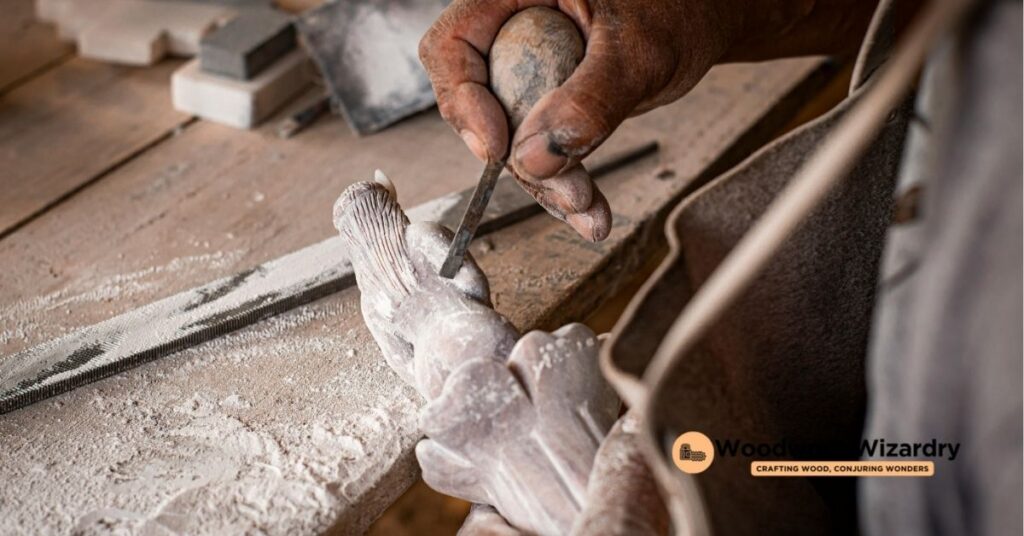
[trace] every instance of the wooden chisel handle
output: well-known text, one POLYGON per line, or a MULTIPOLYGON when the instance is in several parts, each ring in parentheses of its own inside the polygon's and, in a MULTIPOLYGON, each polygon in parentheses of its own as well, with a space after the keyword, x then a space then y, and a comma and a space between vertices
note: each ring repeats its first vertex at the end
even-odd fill
MULTIPOLYGON (((509 120, 509 140, 531 109, 545 94, 561 85, 572 73, 582 59, 584 50, 583 41, 573 22, 565 15, 551 8, 533 7, 516 13, 503 25, 495 39, 489 54, 489 73, 492 90, 503 107, 509 120)), ((453 278, 462 266, 466 252, 488 203, 504 161, 488 161, 471 201, 455 234, 439 273, 443 278, 453 278)), ((549 211, 564 220, 566 216, 558 208, 544 201, 541 187, 533 185, 517 176, 519 183, 549 211)), ((578 164, 569 171, 585 174, 585 170, 578 164)))
MULTIPOLYGON (((530 111, 546 94, 562 85, 572 74, 583 58, 585 49, 584 41, 572 20, 561 12, 545 7, 535 7, 521 11, 508 20, 496 36, 489 55, 489 64, 491 87, 509 118, 510 141, 530 111)), ((573 213, 591 210, 602 205, 607 209, 607 202, 593 186, 587 171, 578 163, 560 172, 558 176, 541 181, 517 175, 518 183, 553 215, 564 221, 573 213), (556 186, 564 193, 555 195, 551 187, 556 186), (567 191, 576 193, 569 196, 563 195, 567 191), (568 205, 570 198, 576 205, 568 205)), ((606 219, 608 224, 591 227, 589 240, 604 239, 610 229, 610 219, 606 219)))
POLYGON ((564 14, 548 7, 533 7, 519 12, 509 19, 500 30, 493 43, 489 55, 489 72, 491 89, 504 108, 510 122, 510 139, 530 110, 546 93, 558 87, 568 79, 584 56, 584 42, 574 23, 564 14))

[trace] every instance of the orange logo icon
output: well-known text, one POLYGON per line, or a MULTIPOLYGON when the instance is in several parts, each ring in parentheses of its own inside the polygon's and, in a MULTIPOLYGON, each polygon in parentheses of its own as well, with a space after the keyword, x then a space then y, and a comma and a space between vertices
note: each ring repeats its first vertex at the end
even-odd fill
POLYGON ((690 431, 681 435, 675 440, 672 450, 672 457, 675 464, 681 471, 690 474, 697 474, 706 470, 714 460, 714 449, 710 438, 700 432, 690 431))

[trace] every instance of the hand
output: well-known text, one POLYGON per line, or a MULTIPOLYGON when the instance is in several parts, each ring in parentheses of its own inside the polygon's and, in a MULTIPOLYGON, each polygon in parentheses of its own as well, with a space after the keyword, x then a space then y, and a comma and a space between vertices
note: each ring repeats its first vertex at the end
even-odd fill
MULTIPOLYGON (((683 97, 717 61, 748 61, 803 54, 847 54, 856 50, 877 2, 870 0, 609 0, 454 0, 420 42, 420 57, 432 81, 442 116, 458 131, 471 151, 482 161, 499 161, 509 150, 509 134, 504 111, 488 87, 487 53, 500 28, 514 13, 536 5, 558 9, 574 21, 587 42, 584 59, 571 77, 537 104, 514 133, 508 162, 525 189, 552 213, 561 217, 586 238, 600 240, 610 227, 610 210, 585 173, 565 173, 602 143, 628 117, 641 113, 683 97)), ((906 14, 912 14, 918 0, 896 3, 911 5, 906 14)))
POLYGON ((485 58, 500 27, 517 11, 540 4, 559 9, 575 22, 587 42, 585 57, 572 76, 561 86, 540 100, 514 134, 509 164, 527 191, 552 213, 567 221, 585 238, 603 240, 610 228, 610 210, 585 173, 568 171, 605 140, 625 118, 674 100, 690 90, 725 50, 726 32, 714 9, 696 5, 696 0, 674 0, 639 4, 630 0, 548 2, 536 0, 455 0, 421 41, 420 56, 432 80, 442 116, 459 132, 472 152, 481 160, 501 160, 509 149, 507 122, 504 110, 488 88, 488 70, 485 58))

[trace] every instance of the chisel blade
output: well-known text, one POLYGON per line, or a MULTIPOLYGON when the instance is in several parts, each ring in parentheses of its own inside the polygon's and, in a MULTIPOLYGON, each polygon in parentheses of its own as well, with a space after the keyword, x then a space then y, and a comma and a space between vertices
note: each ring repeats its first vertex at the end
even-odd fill
POLYGON ((446 258, 440 270, 440 276, 449 279, 453 278, 463 264, 464 258, 469 245, 476 232, 490 199, 501 172, 504 167, 504 162, 496 162, 487 164, 475 189, 451 244, 446 258))

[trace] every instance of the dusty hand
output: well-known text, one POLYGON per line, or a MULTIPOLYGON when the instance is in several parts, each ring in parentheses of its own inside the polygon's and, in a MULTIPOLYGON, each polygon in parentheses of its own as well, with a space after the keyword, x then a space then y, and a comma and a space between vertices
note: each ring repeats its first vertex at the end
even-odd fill
POLYGON ((460 134, 472 152, 481 160, 499 160, 509 151, 508 121, 502 108, 490 90, 486 58, 499 29, 514 13, 533 6, 547 6, 560 10, 574 21, 587 42, 583 61, 564 85, 542 97, 514 133, 508 162, 531 195, 552 212, 561 216, 585 238, 602 240, 610 227, 610 210, 585 173, 565 173, 603 142, 625 118, 675 100, 690 90, 725 51, 735 26, 718 2, 707 0, 666 0, 638 3, 632 0, 553 1, 533 0, 455 0, 427 33, 420 45, 420 55, 434 86, 441 114, 460 134))

